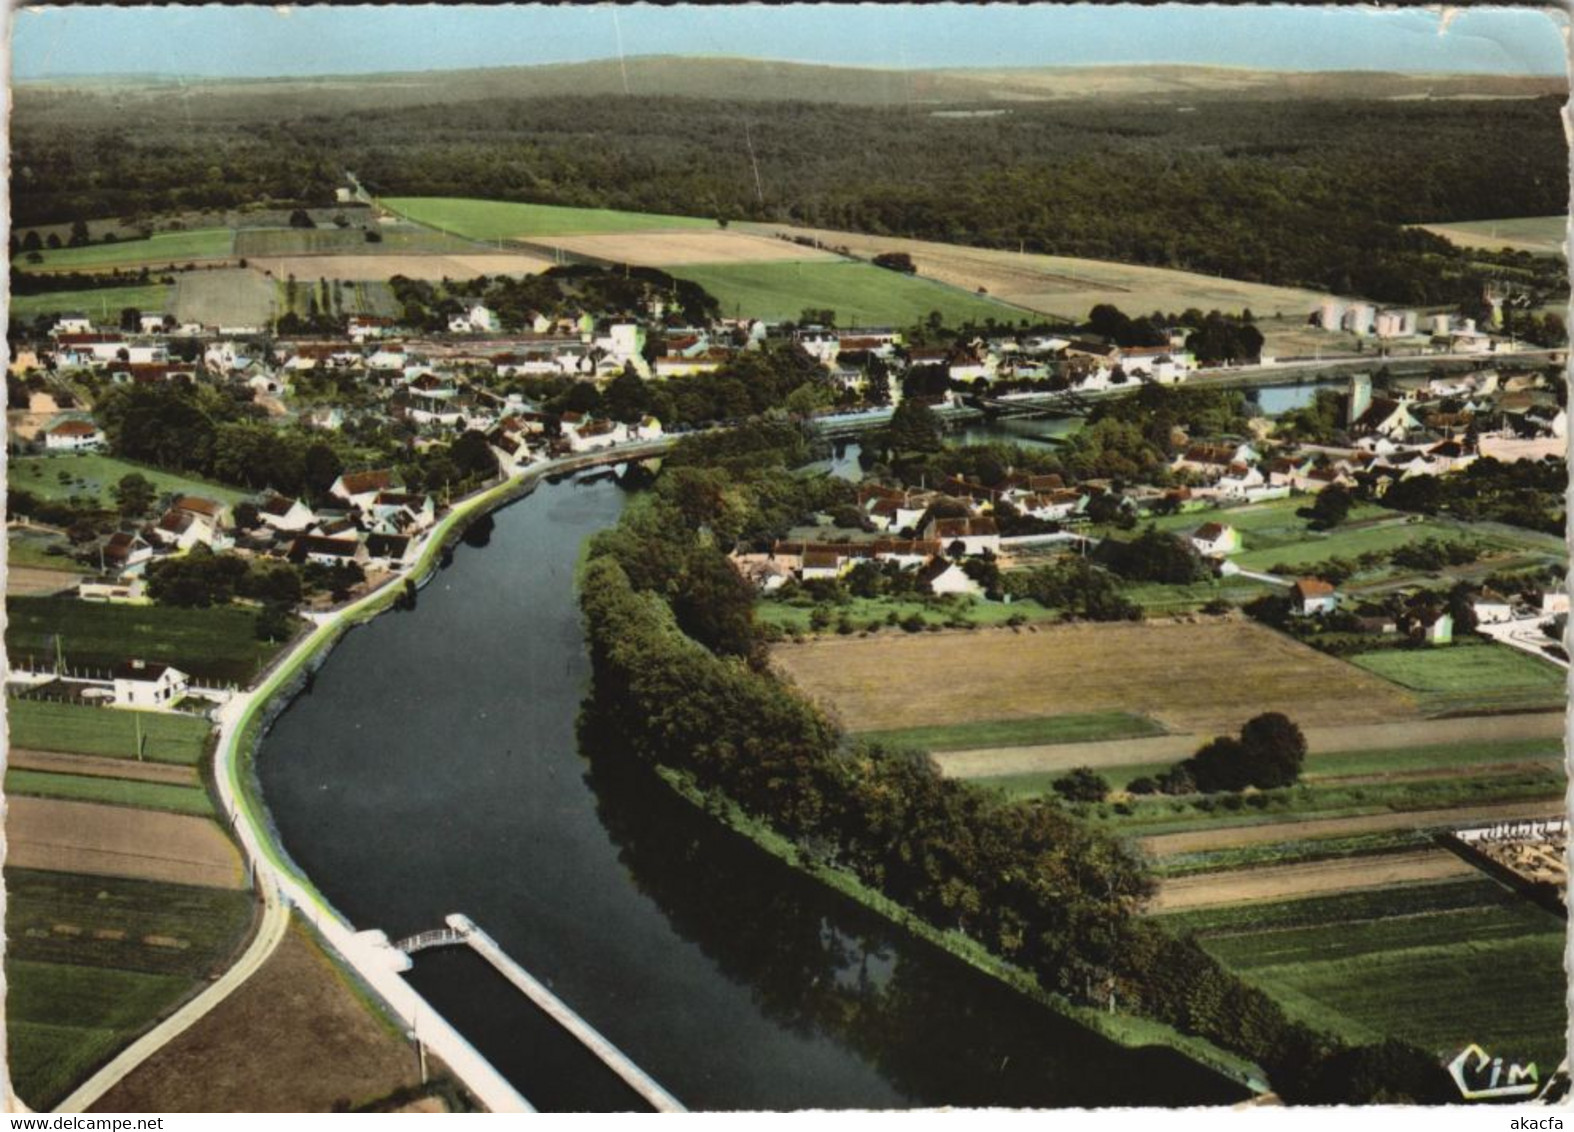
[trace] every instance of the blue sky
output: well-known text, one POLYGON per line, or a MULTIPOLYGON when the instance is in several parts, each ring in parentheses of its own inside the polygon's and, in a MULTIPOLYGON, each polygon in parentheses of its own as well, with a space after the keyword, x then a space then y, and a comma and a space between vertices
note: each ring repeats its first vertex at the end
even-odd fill
POLYGON ((64 75, 140 73, 198 76, 274 76, 422 70, 569 62, 641 54, 731 55, 833 64, 898 67, 981 67, 1120 63, 1202 63, 1301 70, 1352 69, 1523 74, 1564 73, 1566 14, 1553 9, 1505 8, 1456 11, 1446 25, 1437 11, 1299 7, 1242 8, 904 5, 867 4, 846 6, 574 7, 308 7, 58 8, 13 11, 12 72, 18 80, 64 75))

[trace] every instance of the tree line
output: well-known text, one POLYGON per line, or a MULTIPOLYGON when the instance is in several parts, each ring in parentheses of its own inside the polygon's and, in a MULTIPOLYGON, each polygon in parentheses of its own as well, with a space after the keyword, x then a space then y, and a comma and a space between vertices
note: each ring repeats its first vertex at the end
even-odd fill
POLYGON ((766 667, 752 620, 753 594, 724 558, 730 535, 759 526, 750 516, 758 500, 780 517, 811 500, 807 480, 790 472, 804 454, 805 441, 784 424, 758 427, 744 438, 689 437, 619 526, 593 539, 580 593, 595 677, 585 712, 617 729, 617 749, 638 760, 685 774, 700 790, 722 794, 793 841, 804 859, 844 869, 941 929, 959 931, 1034 975, 1043 988, 1077 1002, 1118 1006, 1198 1034, 1264 1065, 1281 1095, 1296 1101, 1367 1100, 1352 1083, 1352 1067, 1380 1065, 1394 1074, 1366 1087, 1417 1100, 1442 1101, 1447 1081, 1427 1054, 1393 1042, 1354 1050, 1287 1017, 1269 996, 1226 971, 1191 939, 1178 938, 1139 914, 1154 885, 1142 862, 1117 840, 1049 800, 1016 801, 941 774, 924 752, 853 740, 766 667))

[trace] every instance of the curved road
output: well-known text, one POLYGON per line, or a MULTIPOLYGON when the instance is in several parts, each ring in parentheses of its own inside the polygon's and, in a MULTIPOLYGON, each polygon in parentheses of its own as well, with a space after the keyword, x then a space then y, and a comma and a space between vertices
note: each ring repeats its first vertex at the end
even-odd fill
MULTIPOLYGON (((293 905, 300 907, 321 930, 332 929, 339 916, 283 859, 264 816, 256 812, 241 790, 240 740, 253 715, 281 688, 305 660, 334 639, 340 629, 375 613, 402 590, 402 581, 421 577, 432 565, 448 533, 471 516, 483 512, 510 492, 543 477, 597 465, 647 458, 664 452, 672 440, 667 439, 614 447, 531 466, 457 504, 429 533, 417 563, 359 599, 330 612, 311 617, 314 629, 277 657, 263 679, 250 690, 236 695, 219 710, 214 772, 222 810, 231 816, 232 827, 265 906, 256 933, 241 958, 211 986, 137 1040, 70 1094, 54 1111, 61 1113, 81 1113, 159 1049, 205 1016, 263 965, 285 937, 293 905)), ((530 1111, 529 1105, 484 1062, 465 1083, 484 1100, 491 1099, 493 1110, 530 1111)), ((334 951, 374 989, 388 978, 386 959, 330 940, 334 951)), ((444 1019, 426 1025, 436 1031, 451 1031, 444 1019)), ((451 1067, 463 1075, 459 1058, 449 1057, 451 1067)), ((430 1034, 427 1045, 435 1047, 438 1034, 430 1034)), ((467 1051, 468 1045, 454 1032, 453 1038, 467 1051)))

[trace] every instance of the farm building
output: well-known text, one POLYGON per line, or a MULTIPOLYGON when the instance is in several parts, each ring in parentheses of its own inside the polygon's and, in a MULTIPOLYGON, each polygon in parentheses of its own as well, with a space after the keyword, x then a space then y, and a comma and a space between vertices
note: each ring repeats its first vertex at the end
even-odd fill
POLYGON ((1292 589, 1292 597, 1295 612, 1302 616, 1310 616, 1334 611, 1338 604, 1338 595, 1334 586, 1320 579, 1314 578, 1302 578, 1297 580, 1292 589))
POLYGON ((114 673, 114 707, 167 710, 185 695, 189 686, 190 677, 172 666, 133 659, 122 664, 114 673))
POLYGON ((44 433, 46 450, 56 452, 77 452, 101 449, 106 441, 104 433, 90 422, 78 420, 68 420, 55 425, 44 433))

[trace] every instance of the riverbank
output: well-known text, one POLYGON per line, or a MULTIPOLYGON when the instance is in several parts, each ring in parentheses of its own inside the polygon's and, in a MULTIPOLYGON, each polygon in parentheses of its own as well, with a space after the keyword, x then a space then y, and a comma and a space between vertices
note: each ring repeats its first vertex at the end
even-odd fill
MULTIPOLYGON (((533 1111, 528 1102, 444 1019, 418 996, 402 978, 402 957, 377 933, 358 933, 285 852, 261 794, 255 771, 256 752, 270 723, 304 687, 310 671, 321 666, 347 631, 376 617, 404 597, 406 581, 424 585, 471 521, 530 493, 543 478, 600 464, 647 458, 665 451, 671 441, 660 441, 617 452, 604 451, 534 466, 461 500, 431 531, 416 562, 367 595, 317 618, 317 626, 281 652, 257 686, 234 697, 220 712, 213 766, 214 784, 264 906, 264 918, 270 924, 286 922, 290 906, 298 909, 350 976, 374 993, 398 1023, 413 1032, 419 1017, 423 1043, 446 1062, 467 1089, 492 1111, 533 1111)), ((271 931, 257 935, 234 971, 250 973, 274 953, 284 933, 271 931)), ((201 997, 185 1020, 188 1025, 222 1000, 244 977, 201 997)), ((161 1040, 139 1048, 139 1056, 116 1067, 122 1075, 162 1044, 161 1040)))
POLYGON ((958 932, 938 929, 844 870, 806 860, 795 845, 763 821, 751 817, 724 795, 699 789, 686 773, 661 766, 655 773, 678 796, 763 851, 927 943, 1048 1009, 1129 1050, 1157 1046, 1168 1048, 1262 1096, 1269 1091, 1262 1068, 1199 1037, 1187 1035, 1163 1023, 1126 1014, 1105 1013, 1077 1005, 1045 991, 1029 973, 993 955, 979 943, 958 932))

